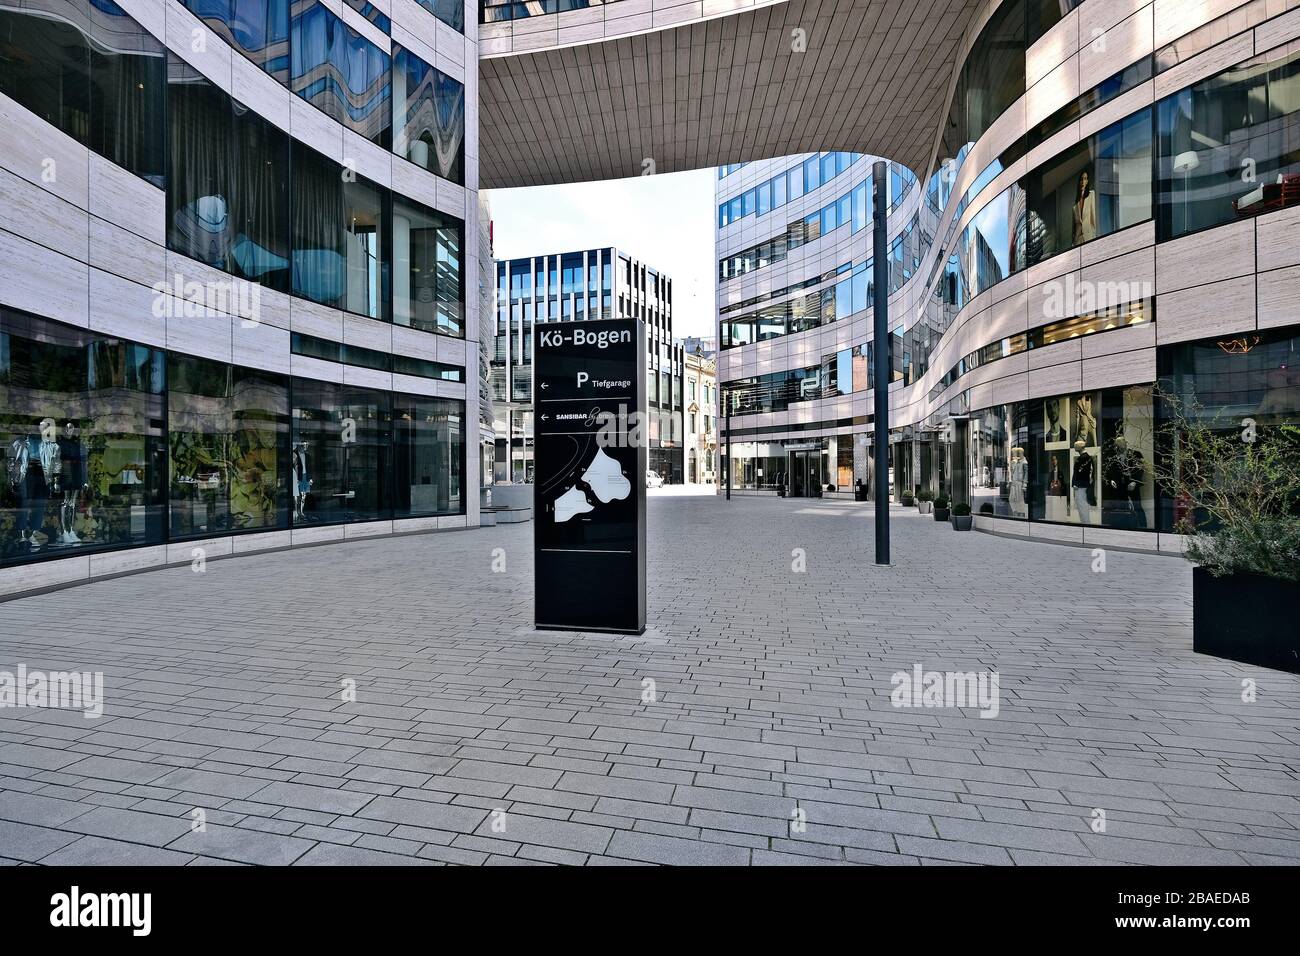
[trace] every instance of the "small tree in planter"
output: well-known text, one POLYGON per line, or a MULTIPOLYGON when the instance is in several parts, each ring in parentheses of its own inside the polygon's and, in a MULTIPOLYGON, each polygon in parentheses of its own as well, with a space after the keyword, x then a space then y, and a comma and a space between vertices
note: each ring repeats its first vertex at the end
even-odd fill
POLYGON ((913 497, 912 493, 908 491, 901 492, 900 501, 903 506, 911 506, 913 503, 913 497))
POLYGON ((946 521, 949 517, 949 500, 946 496, 941 494, 935 498, 933 514, 936 521, 946 521))
POLYGON ((965 503, 956 503, 951 510, 951 520, 954 530, 961 531, 967 531, 971 530, 973 520, 969 504, 965 503))
POLYGON ((934 502, 934 493, 928 489, 922 489, 918 492, 917 501, 918 512, 922 514, 927 514, 933 512, 934 502))
POLYGON ((1293 425, 1269 426, 1208 414, 1194 401, 1160 391, 1165 422, 1161 430, 1166 454, 1158 455, 1154 467, 1157 480, 1176 505, 1176 531, 1187 536, 1185 555, 1193 564, 1194 651, 1300 674, 1300 631, 1295 622, 1295 609, 1300 606, 1300 429, 1293 425))

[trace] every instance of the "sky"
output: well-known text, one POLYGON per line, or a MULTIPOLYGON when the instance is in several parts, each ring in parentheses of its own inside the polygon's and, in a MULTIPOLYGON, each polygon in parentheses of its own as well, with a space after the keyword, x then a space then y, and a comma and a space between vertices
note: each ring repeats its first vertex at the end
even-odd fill
POLYGON ((673 336, 716 336, 715 288, 716 284, 714 187, 717 173, 713 168, 696 171, 564 185, 488 191, 494 225, 494 256, 503 259, 614 246, 673 279, 673 336))

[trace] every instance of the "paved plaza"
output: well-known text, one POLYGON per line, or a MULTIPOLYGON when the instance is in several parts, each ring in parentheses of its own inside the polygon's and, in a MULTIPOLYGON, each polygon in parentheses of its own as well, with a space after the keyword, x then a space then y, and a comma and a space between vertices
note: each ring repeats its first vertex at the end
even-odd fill
POLYGON ((954 531, 910 509, 894 508, 894 567, 874 567, 871 512, 864 504, 659 495, 649 499, 649 630, 641 638, 532 630, 532 525, 363 541, 231 559, 114 579, 0 604, 0 670, 103 671, 104 716, 54 709, 0 709, 0 856, 11 862, 62 864, 678 863, 683 864, 1286 864, 1300 861, 1300 678, 1191 653, 1190 567, 1179 558, 1110 551, 1100 573, 1089 550, 954 531), (978 707, 893 707, 892 674, 921 670, 998 673, 998 714, 981 718, 978 707), (1243 701, 1243 680, 1255 680, 1255 700, 1243 701))

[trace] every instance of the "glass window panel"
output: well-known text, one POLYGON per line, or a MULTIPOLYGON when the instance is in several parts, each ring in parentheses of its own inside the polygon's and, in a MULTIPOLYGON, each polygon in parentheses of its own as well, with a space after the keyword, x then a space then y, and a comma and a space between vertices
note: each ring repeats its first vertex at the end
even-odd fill
POLYGON ((813 157, 806 161, 803 166, 805 188, 804 192, 812 192, 821 185, 820 164, 818 157, 813 157))
POLYGON ((295 496, 293 522, 296 528, 315 524, 378 519, 391 516, 391 463, 392 459, 390 397, 387 393, 298 378, 293 380, 293 394, 291 470, 295 496))
POLYGON ((99 154, 161 188, 165 186, 165 145, 164 132, 165 110, 166 58, 163 46, 111 0, 100 0, 86 6, 90 20, 90 146, 99 154))
POLYGON ((12 3, 0 13, 0 92, 12 98, 39 118, 84 144, 89 142, 90 107, 89 48, 73 4, 61 4, 51 11, 26 8, 14 9, 12 3))
POLYGON ((224 271, 231 267, 231 251, 238 231, 232 207, 234 178, 233 112, 230 97, 174 54, 168 56, 168 124, 170 161, 169 184, 166 194, 169 249, 224 271))
POLYGON ((284 292, 290 291, 291 272, 289 192, 290 136, 238 102, 233 101, 233 156, 232 237, 228 265, 233 274, 284 292))
POLYGON ((465 113, 464 86, 453 78, 430 66, 409 51, 395 44, 393 60, 393 150, 413 163, 445 179, 460 184, 464 183, 464 143, 465 113))
POLYGON ((386 242, 387 217, 385 208, 388 191, 359 176, 343 182, 345 242, 346 293, 343 307, 348 311, 378 319, 387 319, 388 248, 386 242))
POLYGON ((429 515, 463 514, 465 507, 463 482, 465 449, 464 403, 457 400, 394 395, 394 452, 396 479, 394 513, 398 517, 429 515))
POLYGON ((292 145, 291 209, 292 237, 292 286, 294 293, 326 305, 343 308, 347 282, 347 239, 343 201, 343 185, 340 166, 295 139, 292 145))

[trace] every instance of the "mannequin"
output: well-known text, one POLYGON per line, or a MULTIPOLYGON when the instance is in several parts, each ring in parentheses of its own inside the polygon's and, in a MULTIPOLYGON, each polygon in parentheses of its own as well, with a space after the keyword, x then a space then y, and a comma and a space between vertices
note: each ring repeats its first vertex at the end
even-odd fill
POLYGON ((39 435, 14 438, 10 444, 9 480, 12 488, 19 501, 17 520, 18 531, 24 543, 33 551, 38 551, 44 544, 42 532, 46 507, 50 497, 57 496, 59 489, 59 476, 62 464, 57 436, 57 427, 53 419, 47 417, 38 423, 39 435))
POLYGON ((1028 463, 1022 447, 1012 447, 1009 465, 1010 477, 1010 508, 1013 516, 1025 516, 1025 492, 1028 476, 1028 463))
POLYGON ((1088 172, 1084 170, 1080 176, 1073 211, 1072 234, 1072 245, 1078 245, 1096 238, 1097 234, 1097 208, 1096 195, 1091 186, 1088 172))
POLYGON ((1142 490, 1146 472, 1146 465, 1144 457, 1141 452, 1128 446, 1125 437, 1122 433, 1116 436, 1113 445, 1113 455, 1108 465, 1106 482, 1109 488, 1116 492, 1116 496, 1126 500, 1137 528, 1147 528, 1147 521, 1142 501, 1142 490))
POLYGON ((295 507, 294 516, 295 521, 306 521, 304 513, 308 495, 311 489, 312 481, 308 475, 307 446, 306 442, 300 442, 293 445, 292 456, 292 474, 293 478, 295 507))
POLYGON ((1087 452, 1084 440, 1080 438, 1074 444, 1076 457, 1073 465, 1071 482, 1072 496, 1078 521, 1082 524, 1091 524, 1091 509, 1096 506, 1095 478, 1096 474, 1096 463, 1092 455, 1087 452))
POLYGON ((57 442, 60 450, 61 471, 60 480, 63 491, 63 498, 60 507, 60 545, 71 546, 79 545, 81 541, 75 530, 79 500, 85 485, 85 478, 82 452, 75 422, 67 421, 57 442))

